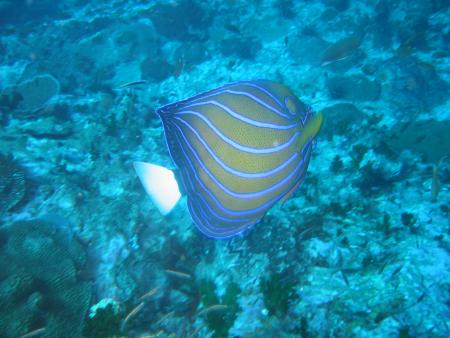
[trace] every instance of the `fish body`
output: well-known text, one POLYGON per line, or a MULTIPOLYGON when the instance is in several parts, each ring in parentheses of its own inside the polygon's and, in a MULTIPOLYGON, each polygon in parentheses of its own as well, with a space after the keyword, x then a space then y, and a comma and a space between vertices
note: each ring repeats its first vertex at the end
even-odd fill
POLYGON ((232 237, 241 233, 256 224, 275 203, 286 200, 295 190, 304 178, 310 158, 314 140, 322 123, 322 114, 313 114, 311 108, 299 100, 290 89, 279 83, 264 80, 235 82, 190 98, 161 107, 157 111, 162 121, 170 154, 179 172, 180 183, 187 196, 187 204, 194 222, 200 231, 209 237, 220 239, 232 237))

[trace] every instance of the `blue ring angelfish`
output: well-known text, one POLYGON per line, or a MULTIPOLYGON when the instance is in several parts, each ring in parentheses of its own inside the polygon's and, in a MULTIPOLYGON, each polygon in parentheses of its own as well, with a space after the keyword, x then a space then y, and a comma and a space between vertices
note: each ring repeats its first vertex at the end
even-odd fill
MULTIPOLYGON (((173 161, 179 171, 180 183, 186 195, 190 213, 198 229, 208 237, 219 239, 229 238, 239 234, 256 224, 275 203, 286 200, 295 190, 303 180, 309 163, 313 142, 320 128, 323 118, 321 113, 313 114, 310 107, 301 102, 290 89, 280 83, 264 80, 235 82, 181 101, 169 104, 159 108, 157 112, 163 123, 167 144, 173 161)), ((156 195, 167 197, 167 191, 152 190, 152 186, 166 180, 163 178, 154 178, 154 172, 144 163, 136 161, 135 166, 139 176, 146 189, 163 213, 169 212, 179 198, 179 194, 174 195, 168 205, 162 207, 156 195)), ((168 187, 163 183, 163 190, 168 187)))

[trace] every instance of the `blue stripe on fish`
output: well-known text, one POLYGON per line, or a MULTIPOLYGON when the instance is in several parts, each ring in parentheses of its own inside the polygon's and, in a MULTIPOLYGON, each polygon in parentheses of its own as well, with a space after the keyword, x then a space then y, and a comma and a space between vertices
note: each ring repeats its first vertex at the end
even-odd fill
MULTIPOLYGON (((190 212, 193 217, 196 224, 201 231, 209 237, 218 238, 223 238, 221 239, 232 237, 240 233, 259 221, 259 218, 244 218, 242 213, 228 211, 228 217, 223 217, 217 214, 211 206, 202 198, 200 199, 192 199, 188 200, 188 204, 190 212), (210 224, 218 222, 227 224, 228 231, 225 231, 220 227, 210 224), (201 216, 196 215, 195 209, 197 209, 201 216), (207 217, 204 213, 208 213, 212 216, 207 217), (204 205, 204 207, 200 207, 199 203, 204 205), (238 216, 238 219, 232 218, 234 216, 238 216), (210 219, 216 220, 211 222, 210 219), (196 207, 194 205, 195 202, 196 207)), ((258 208, 261 210, 251 210, 244 214, 255 213, 260 213, 266 209, 279 199, 278 197, 258 208)), ((294 187, 303 178, 306 166, 304 166, 298 178, 284 193, 285 193, 294 187)))
POLYGON ((194 107, 211 105, 216 106, 220 108, 227 113, 239 120, 254 126, 262 128, 269 128, 273 129, 282 130, 293 129, 298 125, 294 124, 296 123, 287 125, 280 125, 269 123, 259 121, 251 119, 234 111, 223 104, 219 102, 212 100, 208 100, 208 101, 191 104, 186 106, 187 109, 194 107))
MULTIPOLYGON (((278 109, 263 101, 264 100, 257 97, 257 96, 247 92, 228 89, 223 89, 207 96, 203 97, 201 101, 205 102, 204 101, 205 98, 214 97, 220 95, 224 93, 238 95, 245 96, 254 101, 260 104, 271 111, 280 116, 288 119, 289 117, 287 114, 278 109)), ((195 104, 197 100, 192 103, 195 104)), ((260 87, 255 86, 258 88, 260 87)))
POLYGON ((282 109, 284 108, 284 106, 281 102, 280 99, 273 95, 271 92, 260 85, 259 85, 254 82, 248 81, 239 81, 241 82, 237 82, 237 83, 250 87, 256 88, 260 91, 267 95, 269 97, 282 109))
MULTIPOLYGON (((268 207, 268 205, 272 204, 274 200, 267 201, 269 202, 263 204, 258 208, 248 210, 244 211, 236 211, 225 207, 210 191, 203 182, 198 176, 198 170, 194 166, 192 162, 190 157, 183 151, 183 156, 178 159, 185 161, 184 162, 184 166, 190 170, 190 175, 192 176, 186 175, 192 179, 184 180, 191 183, 189 191, 196 192, 200 191, 191 185, 195 182, 200 185, 198 186, 216 203, 214 203, 219 210, 225 214, 232 216, 238 216, 238 217, 251 215, 257 213, 259 213, 268 207)), ((297 182, 291 186, 274 199, 277 200, 293 187, 297 182)), ((308 165, 304 165, 300 173, 300 178, 301 178, 307 166, 308 165)), ((180 140, 179 139, 180 144, 186 143, 180 140)), ((211 203, 204 203, 211 207, 211 203)), ((310 150, 312 148, 309 146, 306 150, 310 150)), ((185 171, 180 171, 183 173, 185 171)))
POLYGON ((243 92, 251 93, 250 88, 255 88, 257 89, 256 93, 253 93, 254 96, 263 95, 262 99, 268 101, 266 102, 273 105, 270 106, 279 111, 284 109, 285 105, 282 104, 281 101, 266 89, 259 85, 250 81, 238 81, 221 87, 202 94, 197 95, 189 99, 191 103, 213 96, 226 90, 241 88, 243 92))
MULTIPOLYGON (((180 121, 184 124, 191 130, 199 141, 204 147, 212 158, 226 171, 237 176, 245 178, 262 178, 270 176, 275 174, 282 170, 290 164, 293 160, 297 158, 298 154, 294 153, 288 160, 281 165, 275 168, 265 172, 253 173, 249 173, 236 170, 232 168, 223 162, 214 152, 208 145, 204 139, 188 124, 180 119, 180 121)), ((259 150, 265 150, 263 151, 250 151, 246 148, 244 149, 236 146, 237 149, 247 152, 252 153, 270 153, 276 151, 269 151, 272 149, 256 149, 259 150)), ((295 139, 297 133, 290 140, 288 145, 292 144, 291 140, 295 139)), ((277 147, 277 151, 284 149, 286 147, 277 147)), ((184 138, 187 143, 187 141, 183 133, 180 128, 180 134, 181 132, 184 138)), ((230 141, 226 143, 233 145, 230 141)))
MULTIPOLYGON (((303 163, 303 159, 298 162, 295 167, 294 170, 289 173, 289 175, 279 182, 275 184, 264 190, 259 191, 251 193, 240 193, 233 191, 229 189, 213 174, 211 172, 203 162, 200 157, 187 140, 184 136, 185 144, 189 149, 194 158, 187 155, 191 159, 195 158, 199 166, 210 178, 223 192, 231 196, 244 199, 259 198, 266 195, 270 192, 275 191, 287 182, 292 179, 292 178, 303 163)), ((185 134, 180 129, 179 129, 181 134, 185 134)), ((183 153, 186 153, 185 149, 183 153)))
MULTIPOLYGON (((239 220, 228 218, 230 219, 225 219, 228 226, 224 229, 213 225, 204 214, 204 209, 200 209, 201 217, 195 217, 199 222, 196 223, 200 230, 209 237, 225 239, 227 238, 234 237, 258 222, 261 219, 257 218, 251 219, 250 223, 247 219, 240 219, 239 220), (236 222, 242 224, 231 226, 229 225, 236 222), (200 223, 199 219, 203 220, 200 223)), ((294 182, 291 187, 284 192, 285 193, 295 187, 303 177, 306 166, 302 167, 302 172, 297 181, 294 182)), ((188 203, 191 214, 196 213, 192 210, 194 210, 193 203, 188 203)), ((262 206, 263 210, 273 203, 275 202, 270 200, 267 204, 262 206)), ((221 220, 225 218, 214 216, 221 220)), ((212 211, 208 206, 207 210, 212 211)))
MULTIPOLYGON (((175 118, 188 125, 190 124, 186 122, 178 116, 186 115, 190 114, 199 118, 207 124, 214 132, 218 136, 225 142, 230 145, 231 145, 239 150, 250 153, 260 153, 260 154, 277 152, 289 146, 293 143, 300 133, 297 130, 289 140, 289 141, 280 145, 275 146, 268 148, 261 148, 247 147, 236 142, 226 136, 205 117, 199 113, 194 111, 188 111, 182 110, 184 111, 179 112, 175 118)), ((199 133, 195 132, 196 136, 199 133)))
MULTIPOLYGON (((185 161, 184 165, 190 169, 191 174, 194 179, 186 180, 189 182, 197 182, 204 192, 213 200, 220 211, 230 216, 237 216, 239 217, 252 214, 259 213, 264 210, 276 200, 277 200, 298 183, 298 180, 303 178, 304 171, 308 165, 303 165, 301 168, 300 174, 297 180, 289 187, 278 196, 268 202, 263 204, 258 208, 247 210, 243 212, 241 211, 237 211, 227 208, 216 198, 199 178, 198 175, 198 170, 194 166, 190 158, 187 154, 183 152, 185 156, 181 159, 185 161)), ((190 185, 190 189, 192 192, 196 192, 200 189, 196 189, 190 185)), ((310 145, 305 149, 307 152, 311 150, 311 146, 310 145)), ((212 211, 210 203, 205 202, 209 207, 212 211)), ((180 141, 180 145, 181 144, 185 143, 180 141)), ((307 158, 309 155, 307 153, 307 158)), ((304 162, 300 163, 304 164, 304 162)))

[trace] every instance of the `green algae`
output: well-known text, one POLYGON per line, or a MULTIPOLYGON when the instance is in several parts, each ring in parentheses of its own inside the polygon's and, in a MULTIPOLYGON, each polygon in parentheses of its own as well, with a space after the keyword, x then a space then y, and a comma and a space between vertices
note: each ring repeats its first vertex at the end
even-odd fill
POLYGON ((264 297, 264 303, 266 308, 269 312, 269 314, 281 318, 285 317, 288 311, 290 302, 296 298, 294 288, 296 283, 294 281, 283 278, 283 272, 278 274, 272 274, 267 278, 263 278, 260 283, 260 288, 262 293, 264 297))
POLYGON ((216 286, 213 281, 205 280, 200 283, 199 289, 201 296, 201 301, 205 309, 218 304, 227 306, 224 311, 210 311, 205 314, 205 321, 209 329, 214 332, 213 337, 217 338, 228 337, 228 331, 233 325, 240 307, 237 301, 241 291, 239 287, 236 283, 230 283, 227 287, 225 293, 222 297, 217 296, 216 290, 216 286))
POLYGON ((83 337, 88 338, 105 338, 116 337, 120 336, 120 329, 121 317, 119 313, 115 310, 112 304, 108 304, 106 307, 102 308, 96 310, 95 314, 92 318, 88 318, 86 321, 83 333, 83 337))

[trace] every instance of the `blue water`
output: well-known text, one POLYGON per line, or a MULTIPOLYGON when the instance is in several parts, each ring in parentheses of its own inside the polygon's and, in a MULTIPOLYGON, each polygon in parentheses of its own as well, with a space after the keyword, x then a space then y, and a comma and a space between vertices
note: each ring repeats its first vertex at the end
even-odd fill
POLYGON ((324 0, 315 2, 282 0, 234 1, 136 1, 26 1, 0 1, 0 337, 448 337, 450 324, 449 192, 450 174, 450 7, 447 1, 376 1, 324 0), (163 216, 143 189, 133 169, 133 161, 145 161, 174 169, 159 117, 153 112, 159 107, 237 80, 267 79, 285 84, 316 112, 323 112, 325 121, 317 137, 305 181, 284 204, 271 208, 261 221, 244 234, 227 240, 211 240, 195 228, 184 196, 169 214, 163 216))

